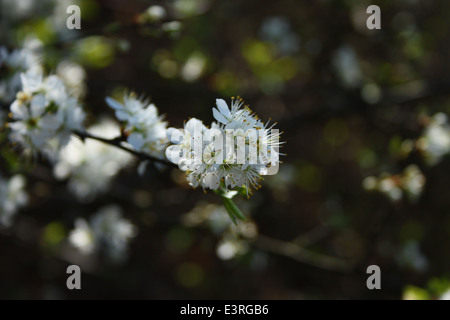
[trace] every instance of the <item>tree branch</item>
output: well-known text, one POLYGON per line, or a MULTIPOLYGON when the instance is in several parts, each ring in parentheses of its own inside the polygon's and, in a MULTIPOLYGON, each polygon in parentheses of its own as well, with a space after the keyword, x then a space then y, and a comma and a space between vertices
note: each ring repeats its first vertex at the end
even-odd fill
POLYGON ((114 146, 127 152, 137 157, 143 161, 150 161, 154 163, 158 163, 166 165, 172 167, 177 168, 179 167, 175 164, 166 160, 157 158, 141 152, 128 148, 122 144, 122 140, 119 138, 111 139, 107 139, 93 135, 87 132, 74 131, 73 133, 77 136, 83 141, 87 138, 99 141, 109 145, 114 146))
POLYGON ((266 251, 285 256, 305 264, 325 270, 337 272, 348 273, 353 269, 355 265, 353 262, 317 253, 306 249, 294 243, 271 238, 263 235, 260 235, 251 243, 255 246, 266 251))

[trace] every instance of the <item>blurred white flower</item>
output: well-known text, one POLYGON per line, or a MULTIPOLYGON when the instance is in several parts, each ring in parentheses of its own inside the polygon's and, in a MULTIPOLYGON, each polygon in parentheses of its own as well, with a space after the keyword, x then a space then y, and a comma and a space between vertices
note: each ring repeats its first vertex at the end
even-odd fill
POLYGON ((90 254, 94 252, 95 246, 95 238, 94 233, 89 224, 83 218, 78 218, 75 222, 75 229, 70 232, 69 239, 70 243, 77 248, 84 254, 90 254))
POLYGON ((161 6, 157 5, 153 5, 149 7, 148 7, 143 13, 138 16, 138 20, 140 23, 153 22, 158 22, 162 20, 166 17, 167 13, 165 8, 161 6))
POLYGON ((450 288, 442 294, 439 299, 440 300, 450 300, 450 288))
POLYGON ((206 60, 204 56, 202 54, 198 53, 193 53, 187 60, 183 66, 181 72, 181 76, 185 81, 190 82, 197 81, 195 80, 199 79, 203 72, 205 68, 206 64, 206 60))
POLYGON ((412 202, 416 201, 421 195, 426 182, 426 178, 417 165, 410 165, 404 169, 404 170, 401 174, 393 175, 387 173, 383 173, 380 177, 375 177, 371 176, 364 179, 363 186, 366 190, 378 191, 386 195, 391 201, 396 202, 401 200, 405 196, 412 202))
POLYGON ((0 225, 11 226, 12 218, 19 208, 23 206, 27 203, 28 197, 25 191, 25 178, 20 175, 15 175, 9 179, 5 179, 0 176, 0 225))
POLYGON ((224 237, 218 244, 216 248, 216 253, 219 258, 223 260, 229 260, 236 257, 236 256, 245 254, 248 250, 248 244, 236 238, 232 237, 224 237))
POLYGON ((400 183, 403 189, 407 194, 413 201, 417 199, 421 194, 423 190, 425 183, 425 177, 420 170, 418 166, 414 165, 409 165, 404 171, 401 177, 400 183))
POLYGON ((11 104, 22 85, 20 75, 21 73, 26 72, 30 74, 37 74, 42 73, 43 70, 41 64, 41 56, 38 52, 41 44, 37 44, 32 41, 27 41, 22 49, 16 49, 9 52, 4 46, 0 47, 0 69, 5 69, 0 76, 0 102, 11 104))
POLYGON ((401 249, 399 253, 396 257, 397 261, 400 266, 409 268, 418 272, 423 272, 427 270, 429 263, 426 257, 421 251, 418 241, 410 241, 404 245, 401 249))
POLYGON ((359 86, 363 80, 363 76, 356 52, 351 46, 346 45, 339 48, 333 55, 333 64, 337 74, 339 77, 343 85, 350 88, 354 88, 359 86))
POLYGON ((5 24, 10 23, 21 21, 25 18, 34 17, 39 14, 40 14, 52 4, 58 0, 43 0, 39 1, 31 0, 0 0, 0 7, 3 11, 8 13, 1 16, 5 20, 5 24))
POLYGON ((425 129, 424 133, 417 143, 419 148, 424 152, 427 162, 431 165, 438 163, 444 155, 450 153, 450 127, 447 116, 442 113, 437 113, 432 117, 430 122, 425 129))
POLYGON ((226 209, 222 205, 218 205, 209 203, 200 203, 191 210, 182 217, 182 223, 189 227, 195 227, 201 225, 206 225, 213 232, 218 235, 220 235, 230 226, 230 221, 226 209))
POLYGON ((210 203, 202 203, 202 202, 197 205, 189 212, 182 216, 182 224, 188 227, 198 227, 202 226, 208 228, 215 234, 221 238, 216 247, 216 253, 219 258, 223 260, 229 260, 248 252, 249 247, 246 240, 255 239, 258 234, 258 230, 256 224, 250 219, 240 222, 239 225, 230 224, 230 219, 224 206, 210 203))
POLYGON ((82 66, 72 61, 68 60, 62 60, 58 65, 56 71, 57 75, 62 79, 69 93, 75 97, 80 98, 84 97, 86 93, 87 88, 85 83, 86 77, 86 72, 82 66))
POLYGON ((280 54, 285 55, 295 54, 299 50, 300 46, 300 37, 293 31, 290 23, 285 17, 281 16, 274 16, 265 19, 262 24, 259 32, 262 39, 269 42, 273 43, 276 49, 280 54))
MULTIPOLYGON (((62 179, 68 178, 68 188, 75 194, 79 200, 87 201, 92 200, 95 196, 108 190, 111 181, 119 171, 134 159, 128 152, 92 139, 87 139, 83 142, 73 136, 67 146, 60 151, 58 161, 54 167, 54 173, 57 178, 62 179)), ((116 123, 110 120, 103 120, 98 124, 87 129, 91 133, 109 139, 117 137, 120 133, 120 128, 116 123)))
POLYGON ((162 121, 162 117, 158 115, 158 111, 155 105, 136 98, 134 94, 124 96, 123 104, 109 97, 106 98, 106 101, 111 108, 115 110, 116 118, 125 123, 125 129, 128 134, 127 142, 132 145, 134 149, 161 159, 164 157, 164 151, 168 143, 166 131, 167 123, 162 121))
POLYGON ((129 240, 137 235, 137 228, 127 220, 122 218, 122 213, 120 208, 115 205, 110 205, 102 208, 89 219, 89 223, 85 220, 79 217, 75 222, 75 229, 70 232, 69 239, 70 243, 77 248, 84 254, 92 254, 101 251, 105 252, 110 259, 115 262, 121 262, 126 258, 127 254, 129 240))
POLYGON ((79 105, 77 99, 69 96, 61 79, 54 75, 49 76, 44 78, 41 73, 21 73, 22 87, 22 91, 17 93, 16 99, 11 106, 11 116, 14 121, 9 124, 11 129, 10 138, 13 142, 18 142, 28 151, 35 152, 39 151, 44 153, 51 159, 53 159, 62 146, 67 144, 73 130, 81 130, 85 115, 82 109, 79 105))

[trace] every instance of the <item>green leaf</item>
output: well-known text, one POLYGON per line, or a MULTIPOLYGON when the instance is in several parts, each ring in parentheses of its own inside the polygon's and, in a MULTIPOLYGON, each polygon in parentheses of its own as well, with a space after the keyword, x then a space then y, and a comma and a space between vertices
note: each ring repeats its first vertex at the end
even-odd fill
POLYGON ((239 191, 231 190, 229 191, 224 188, 221 188, 213 191, 220 196, 224 204, 224 206, 234 224, 237 225, 237 219, 242 220, 246 220, 245 216, 242 213, 233 201, 232 198, 239 193, 237 192, 239 191))
POLYGON ((245 216, 242 213, 236 205, 232 200, 232 199, 227 198, 222 196, 222 199, 226 208, 228 212, 233 214, 236 217, 241 220, 246 220, 245 216))
POLYGON ((235 225, 239 224, 237 222, 236 216, 235 216, 233 211, 231 207, 224 201, 224 206, 232 221, 235 225))

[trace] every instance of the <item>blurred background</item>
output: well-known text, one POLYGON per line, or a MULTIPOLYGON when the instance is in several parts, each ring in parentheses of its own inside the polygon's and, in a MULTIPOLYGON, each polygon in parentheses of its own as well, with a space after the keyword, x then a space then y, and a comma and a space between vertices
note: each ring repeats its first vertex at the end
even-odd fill
MULTIPOLYGON (((210 123, 216 99, 240 95, 263 121, 277 121, 282 134, 284 158, 277 175, 264 177, 261 189, 248 199, 239 198, 236 202, 249 219, 234 227, 217 196, 188 186, 181 170, 149 166, 143 177, 137 173, 138 161, 127 154, 92 140, 84 144, 74 138, 55 166, 41 157, 30 161, 8 142, 8 128, 0 129, 0 196, 4 219, 0 229, 0 298, 17 299, 370 299, 441 299, 450 297, 450 174, 450 125, 447 118, 450 111, 450 65, 448 61, 450 45, 450 1, 358 1, 346 0, 296 1, 269 1, 169 0, 165 1, 73 0, 0 0, 0 43, 11 52, 22 49, 37 57, 47 72, 58 74, 81 101, 88 115, 87 130, 111 139, 120 134, 120 127, 104 100, 107 95, 120 99, 126 89, 151 99, 172 127, 181 127, 190 116, 210 123), (75 263, 82 269, 81 290, 66 289, 66 268, 75 263), (66 29, 67 7, 73 3, 81 8, 81 30, 66 29), (381 30, 368 30, 366 8, 373 3, 381 8, 381 30), (367 290, 367 266, 378 265, 381 269, 381 290, 367 290)), ((0 69, 3 124, 12 99, 5 88, 12 86, 17 66, 3 64, 0 69)))

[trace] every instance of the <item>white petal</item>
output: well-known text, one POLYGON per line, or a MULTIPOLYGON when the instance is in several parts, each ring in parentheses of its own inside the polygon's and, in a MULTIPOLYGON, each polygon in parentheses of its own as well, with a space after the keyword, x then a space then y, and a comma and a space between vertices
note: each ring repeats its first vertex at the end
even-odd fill
POLYGON ((116 110, 115 114, 118 120, 123 121, 129 121, 130 115, 126 112, 122 110, 116 110))
POLYGON ((220 112, 221 113, 227 118, 229 118, 231 114, 227 104, 223 99, 216 99, 216 103, 217 107, 220 112))
POLYGON ((174 128, 171 128, 167 129, 167 136, 169 140, 173 143, 177 144, 181 142, 183 139, 184 135, 183 130, 181 130, 174 128))
POLYGON ((149 163, 149 161, 142 161, 139 165, 137 170, 139 175, 142 176, 143 176, 146 170, 147 166, 149 163))
POLYGON ((105 100, 108 105, 113 109, 118 110, 123 110, 124 108, 124 106, 117 101, 109 97, 106 97, 105 100))
POLYGON ((207 173, 204 178, 203 181, 204 186, 214 190, 218 189, 220 185, 220 180, 218 175, 214 173, 207 173))
POLYGON ((215 108, 211 109, 213 110, 213 115, 216 120, 224 124, 227 124, 228 122, 228 120, 215 108))
POLYGON ((191 133, 191 134, 198 133, 202 133, 206 128, 200 120, 195 118, 191 118, 185 125, 185 130, 191 133))
POLYGON ((43 129, 51 131, 55 131, 56 130, 61 126, 61 122, 59 117, 56 115, 47 114, 39 120, 39 126, 43 129))
POLYGON ((142 134, 138 133, 133 133, 128 136, 128 143, 130 143, 135 149, 140 150, 144 144, 144 142, 145 142, 142 134))
POLYGON ((30 115, 28 109, 25 105, 21 103, 16 100, 11 106, 11 111, 14 119, 18 120, 27 119, 31 116, 30 115))
POLYGON ((27 92, 28 93, 32 93, 39 90, 42 85, 42 74, 35 74, 37 75, 26 73, 22 73, 21 75, 21 79, 23 86, 23 91, 27 92))
POLYGON ((10 129, 14 132, 19 134, 23 135, 27 133, 27 127, 26 123, 20 121, 16 121, 9 124, 10 129))
POLYGON ((31 103, 31 113, 33 117, 39 117, 44 113, 45 109, 46 105, 45 107, 46 100, 44 95, 40 94, 33 97, 31 103))

